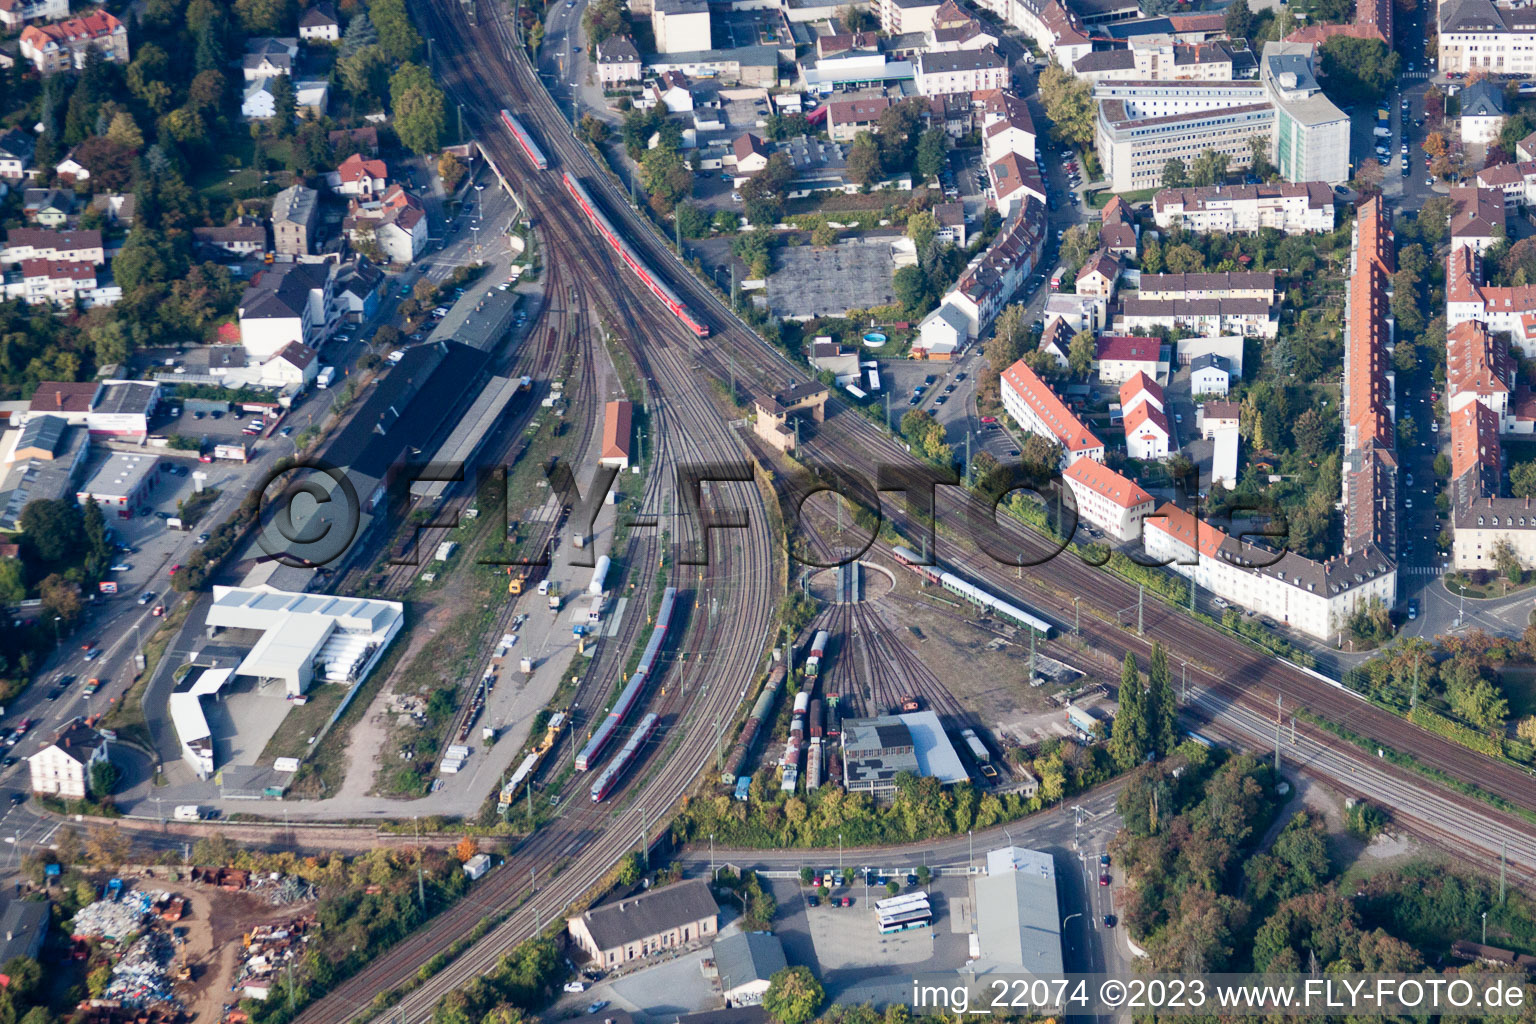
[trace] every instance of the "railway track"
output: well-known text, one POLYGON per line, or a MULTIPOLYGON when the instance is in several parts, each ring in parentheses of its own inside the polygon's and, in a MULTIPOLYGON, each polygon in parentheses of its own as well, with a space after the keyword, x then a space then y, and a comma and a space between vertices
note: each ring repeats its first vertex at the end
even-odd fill
MULTIPOLYGON (((603 804, 588 800, 577 775, 560 795, 567 808, 553 823, 522 842, 499 870, 475 888, 474 893, 307 1008, 299 1019, 308 1022, 348 1021, 371 1004, 375 995, 414 975, 419 965, 454 943, 490 910, 517 907, 506 920, 432 978, 409 993, 391 1012, 409 1024, 427 1018, 439 997, 492 968, 499 958, 587 891, 626 850, 655 834, 704 764, 717 755, 716 722, 733 720, 748 680, 761 668, 775 595, 761 584, 773 555, 764 515, 757 514, 749 531, 735 533, 703 571, 671 565, 668 582, 688 592, 685 622, 642 709, 658 713, 662 722, 646 756, 603 804), (707 628, 708 643, 686 643, 707 628), (533 871, 546 875, 535 889, 533 871), (716 617, 723 599, 729 615, 716 617)), ((644 503, 653 510, 666 490, 666 468, 680 461, 740 455, 740 449, 690 364, 695 354, 682 334, 633 297, 589 229, 552 192, 553 175, 524 175, 508 136, 496 135, 493 118, 500 99, 519 96, 503 65, 476 52, 447 52, 442 59, 445 83, 464 103, 503 173, 516 176, 544 220, 546 265, 582 275, 591 305, 622 330, 624 344, 645 378, 657 443, 644 503)), ((623 562, 639 579, 622 634, 638 635, 644 615, 639 604, 654 569, 663 565, 662 531, 674 525, 664 520, 658 528, 631 531, 623 562)), ((580 708, 602 707, 621 670, 621 656, 584 678, 576 700, 580 708)), ((420 12, 435 39, 471 36, 458 4, 440 3, 420 12)), ((725 497, 739 506, 760 510, 760 499, 753 484, 725 484, 725 497)), ((550 143, 550 126, 515 99, 512 104, 550 143)))

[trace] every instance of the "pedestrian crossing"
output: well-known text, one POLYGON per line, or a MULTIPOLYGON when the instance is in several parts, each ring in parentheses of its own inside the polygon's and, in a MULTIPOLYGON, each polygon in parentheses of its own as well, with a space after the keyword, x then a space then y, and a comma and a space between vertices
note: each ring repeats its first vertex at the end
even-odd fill
POLYGON ((1426 80, 1432 77, 1432 73, 1428 71, 1411 71, 1407 72, 1401 72, 1398 76, 1398 80, 1426 80))
POLYGON ((1442 576, 1449 570, 1442 566, 1399 566, 1399 575, 1442 576))

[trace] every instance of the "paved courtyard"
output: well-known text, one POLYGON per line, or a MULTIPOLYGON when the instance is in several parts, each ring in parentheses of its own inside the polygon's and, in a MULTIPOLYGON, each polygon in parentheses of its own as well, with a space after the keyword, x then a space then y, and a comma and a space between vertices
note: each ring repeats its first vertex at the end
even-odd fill
POLYGON ((778 249, 773 256, 777 270, 768 278, 767 293, 769 307, 776 316, 801 319, 823 316, 839 316, 850 310, 886 305, 894 301, 892 243, 897 236, 848 239, 826 248, 805 245, 778 249))

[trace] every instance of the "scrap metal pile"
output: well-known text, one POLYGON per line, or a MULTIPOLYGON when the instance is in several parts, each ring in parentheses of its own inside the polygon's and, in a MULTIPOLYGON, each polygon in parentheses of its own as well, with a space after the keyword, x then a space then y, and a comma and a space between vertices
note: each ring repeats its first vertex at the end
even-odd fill
POLYGON ((156 930, 144 934, 128 948, 122 957, 113 967, 111 980, 103 994, 104 999, 116 1001, 121 1005, 134 1007, 157 1006, 178 1003, 172 992, 172 981, 168 969, 174 957, 174 945, 164 932, 156 930))

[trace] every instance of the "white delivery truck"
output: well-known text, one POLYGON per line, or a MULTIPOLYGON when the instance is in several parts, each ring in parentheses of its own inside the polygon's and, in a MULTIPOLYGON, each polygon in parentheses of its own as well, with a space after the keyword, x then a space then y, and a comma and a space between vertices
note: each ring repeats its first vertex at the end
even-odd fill
POLYGON ((335 379, 336 371, 334 365, 327 365, 322 368, 316 378, 316 387, 320 389, 327 389, 335 379))
POLYGON ((201 820, 202 816, 200 805, 192 804, 194 805, 178 805, 174 811, 174 819, 178 821, 196 821, 201 820))

